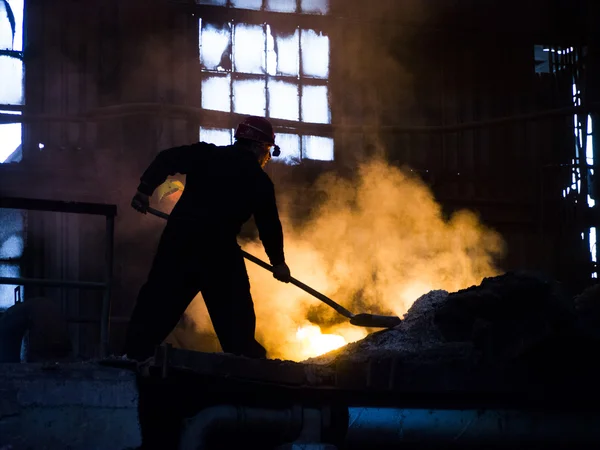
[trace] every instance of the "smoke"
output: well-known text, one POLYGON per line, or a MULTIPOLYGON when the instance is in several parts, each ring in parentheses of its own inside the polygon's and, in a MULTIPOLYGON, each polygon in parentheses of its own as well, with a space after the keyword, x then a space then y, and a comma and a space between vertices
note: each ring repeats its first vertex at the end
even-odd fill
MULTIPOLYGON (((282 205, 293 205, 282 209, 287 260, 294 276, 356 312, 402 314, 418 296, 433 288, 452 290, 478 283, 483 276, 495 274, 494 259, 501 254, 502 242, 498 234, 484 228, 473 213, 461 212, 446 220, 428 189, 408 171, 390 167, 381 159, 364 162, 366 143, 376 142, 376 137, 336 132, 339 124, 375 126, 400 123, 407 117, 414 119, 415 96, 413 66, 417 62, 408 50, 413 31, 441 6, 430 8, 416 0, 366 2, 343 1, 344 26, 330 28, 333 51, 330 56, 331 78, 328 84, 336 134, 336 165, 358 171, 353 179, 331 174, 321 177, 315 187, 325 198, 300 225, 291 219, 303 213, 292 207, 300 201, 292 194, 281 196, 283 184, 276 182, 282 205)), ((57 158, 51 147, 83 147, 78 159, 61 156, 61 167, 78 172, 87 167, 95 186, 87 192, 69 193, 69 199, 118 203, 116 263, 117 297, 130 300, 115 303, 114 315, 125 315, 147 273, 163 222, 156 218, 140 216, 128 206, 141 173, 158 150, 188 142, 188 119, 161 115, 153 118, 120 118, 90 127, 85 133, 75 133, 64 125, 37 127, 31 142, 46 142, 42 157, 57 158)), ((105 37, 99 50, 101 65, 92 72, 79 57, 79 39, 67 40, 68 50, 60 60, 65 73, 79 74, 86 84, 96 88, 101 102, 155 102, 167 104, 190 104, 190 98, 199 98, 196 72, 188 69, 197 65, 196 45, 185 44, 195 28, 190 25, 196 20, 182 20, 178 31, 150 25, 133 10, 116 8, 116 2, 99 9, 100 26, 105 37), (134 16, 139 26, 120 27, 114 19, 119 14, 126 25, 134 16), (126 39, 130 45, 120 46, 120 39, 126 39)), ((310 322, 319 325, 323 331, 343 336, 347 342, 362 338, 368 330, 348 326, 337 313, 295 287, 276 282, 269 273, 248 263, 257 314, 258 337, 273 357, 300 359, 312 356, 297 335, 298 328, 310 322)), ((210 321, 200 295, 192 302, 181 324, 181 330, 202 334, 213 333, 210 321)), ((266 259, 262 246, 256 241, 246 243, 243 248, 266 259)), ((184 346, 200 350, 203 343, 187 335, 184 346)), ((47 105, 60 105, 61 101, 46 101, 47 105)), ((58 190, 51 195, 65 198, 58 190)))
MULTIPOLYGON (((335 81, 329 84, 335 114, 336 168, 351 173, 350 177, 334 173, 323 174, 310 188, 308 180, 301 181, 299 190, 292 180, 302 176, 280 167, 269 169, 276 185, 285 238, 286 259, 294 277, 323 293, 352 311, 402 316, 418 297, 434 289, 453 291, 480 283, 483 277, 499 274, 494 262, 503 254, 504 245, 501 236, 484 226, 473 211, 460 211, 447 218, 427 186, 407 168, 400 169, 387 163, 395 144, 376 130, 382 125, 424 122, 416 88, 414 35, 425 22, 433 23, 439 11, 412 0, 368 3, 355 1, 343 3, 347 26, 332 31, 332 40, 345 43, 330 54, 331 66, 336 72, 335 81), (372 126, 373 133, 349 133, 342 125, 372 126), (319 199, 306 214, 307 190, 319 199), (405 27, 390 20, 401 16, 405 27)), ((352 326, 338 313, 293 285, 278 282, 265 270, 247 261, 257 318, 257 337, 272 358, 303 360, 329 350, 328 343, 341 336, 347 343, 360 339, 373 330, 352 326), (323 333, 335 335, 323 338, 312 325, 318 325, 323 333)), ((212 331, 203 303, 199 295, 187 311, 202 334, 212 331)), ((263 259, 267 258, 260 241, 243 242, 243 249, 263 259)))
MULTIPOLYGON (((324 194, 324 198, 302 225, 292 223, 290 209, 280 211, 284 229, 286 259, 294 277, 323 293, 354 312, 403 315, 418 297, 434 289, 454 291, 480 283, 484 277, 499 274, 494 262, 503 254, 504 245, 501 236, 481 223, 473 212, 463 210, 446 219, 427 186, 407 169, 402 170, 378 159, 360 165, 355 179, 347 179, 334 174, 323 175, 317 182, 316 189, 324 194)), ((309 349, 298 335, 298 329, 311 323, 321 326, 324 333, 340 335, 348 342, 361 339, 370 331, 348 325, 344 318, 295 286, 275 281, 270 273, 248 262, 248 269, 257 317, 257 337, 267 349, 271 358, 302 360, 315 355, 315 349, 309 349)), ((187 312, 202 332, 210 332, 210 323, 199 295, 187 312)), ((244 249, 266 260, 266 256, 260 242, 251 241, 243 244, 244 249)), ((295 204, 293 194, 282 199, 285 205, 295 204)))

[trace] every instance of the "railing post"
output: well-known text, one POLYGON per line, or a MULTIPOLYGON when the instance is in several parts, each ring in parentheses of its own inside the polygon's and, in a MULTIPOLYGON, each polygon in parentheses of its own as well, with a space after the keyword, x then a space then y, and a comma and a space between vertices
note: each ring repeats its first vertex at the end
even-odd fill
POLYGON ((106 228, 105 251, 105 281, 106 285, 103 296, 101 319, 100 341, 100 357, 104 358, 108 356, 109 344, 110 318, 113 270, 114 236, 114 216, 106 216, 106 228))

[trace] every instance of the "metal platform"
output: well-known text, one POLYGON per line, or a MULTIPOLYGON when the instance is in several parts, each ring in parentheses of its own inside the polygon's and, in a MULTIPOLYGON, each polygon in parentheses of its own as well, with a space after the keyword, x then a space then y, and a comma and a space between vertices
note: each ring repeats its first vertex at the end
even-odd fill
MULTIPOLYGON (((412 406, 439 408, 450 407, 455 408, 490 407, 570 409, 595 408, 594 403, 600 400, 600 392, 593 373, 582 374, 577 368, 557 367, 554 376, 549 375, 546 379, 519 379, 519 373, 453 358, 451 354, 444 360, 434 359, 425 354, 418 358, 394 357, 357 362, 339 362, 329 365, 306 364, 280 360, 254 359, 221 353, 207 353, 176 349, 168 345, 159 346, 149 369, 148 383, 173 387, 203 399, 201 403, 216 404, 225 402, 255 403, 258 397, 261 404, 284 402, 354 404, 373 406, 412 406)), ((135 362, 106 359, 99 364, 136 370, 135 362)), ((465 354, 456 345, 455 352, 465 354)))

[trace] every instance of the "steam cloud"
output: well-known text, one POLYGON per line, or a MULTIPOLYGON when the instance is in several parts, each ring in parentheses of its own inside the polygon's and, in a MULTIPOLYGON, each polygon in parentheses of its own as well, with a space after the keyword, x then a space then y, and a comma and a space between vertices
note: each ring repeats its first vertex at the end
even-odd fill
MULTIPOLYGON (((280 211, 284 227, 286 258, 293 276, 332 298, 354 312, 362 312, 403 315, 419 296, 433 289, 453 291, 480 283, 484 277, 498 275, 494 260, 502 255, 504 246, 501 236, 481 224, 474 213, 462 210, 446 220, 428 187, 408 171, 391 166, 380 159, 360 165, 356 180, 348 180, 332 174, 321 176, 316 187, 326 194, 325 199, 312 213, 309 219, 300 226, 291 224, 289 211, 280 211)), ((247 264, 257 316, 257 337, 266 347, 271 358, 302 360, 311 356, 296 335, 297 329, 311 321, 321 326, 324 332, 343 336, 347 342, 358 340, 367 334, 367 330, 348 325, 337 313, 294 286, 274 281, 271 274, 251 263, 247 264)), ((201 299, 197 298, 187 311, 201 331, 211 327, 201 299)), ((247 251, 266 259, 261 243, 254 241, 242 245, 247 251)))
MULTIPOLYGON (((453 291, 480 283, 484 277, 499 274, 494 262, 503 254, 504 244, 500 235, 482 225, 474 213, 463 210, 446 219, 427 186, 409 171, 389 165, 386 161, 393 158, 376 132, 364 140, 359 136, 346 135, 343 131, 338 136, 343 157, 336 158, 336 167, 356 174, 352 180, 335 174, 322 175, 314 187, 323 194, 324 200, 313 208, 309 217, 299 225, 292 219, 297 216, 295 194, 281 188, 287 183, 274 177, 284 230, 286 259, 294 277, 323 293, 355 313, 361 312, 403 315, 419 296, 433 289, 453 291)), ((416 0, 372 2, 368 4, 352 0, 344 4, 351 32, 344 28, 334 31, 334 38, 345 43, 330 55, 332 67, 336 67, 337 77, 330 86, 337 122, 358 125, 387 125, 415 115, 415 78, 411 68, 414 62, 413 32, 422 23, 434 23, 437 15, 444 13, 442 5, 431 8, 416 0), (386 21, 391 17, 402 17, 411 26, 399 27, 386 21)), ((349 325, 345 319, 330 308, 293 285, 278 282, 265 270, 249 262, 247 266, 257 315, 257 336, 272 358, 302 360, 315 356, 314 349, 297 337, 298 329, 311 323, 319 325, 324 333, 341 335, 348 343, 363 338, 370 330, 349 325)), ((197 333, 214 332, 200 294, 189 307, 187 313, 197 333)), ((244 242, 243 248, 256 256, 267 259, 260 241, 244 242)), ((187 348, 199 348, 192 335, 181 332, 178 337, 187 348)))

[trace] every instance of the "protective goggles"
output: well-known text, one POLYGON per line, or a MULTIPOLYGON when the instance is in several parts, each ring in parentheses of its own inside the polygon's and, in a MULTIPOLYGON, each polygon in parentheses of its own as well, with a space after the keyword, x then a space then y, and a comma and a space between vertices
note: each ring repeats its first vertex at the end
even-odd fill
POLYGON ((280 156, 281 151, 279 146, 275 144, 265 143, 265 148, 271 153, 273 157, 277 157, 280 156), (272 153, 271 151, 272 149, 272 153))

